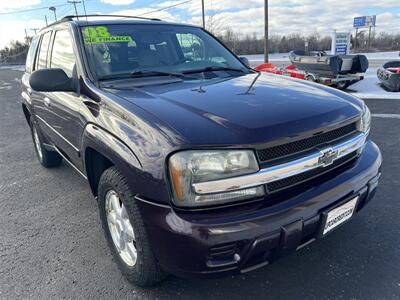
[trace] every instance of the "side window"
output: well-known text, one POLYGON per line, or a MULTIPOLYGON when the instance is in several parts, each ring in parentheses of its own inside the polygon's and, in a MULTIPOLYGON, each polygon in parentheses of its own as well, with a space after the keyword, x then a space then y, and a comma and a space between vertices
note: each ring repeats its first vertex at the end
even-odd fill
POLYGON ((176 35, 181 48, 185 58, 187 58, 196 61, 200 61, 205 60, 205 53, 204 44, 202 40, 197 36, 190 33, 180 33, 176 35))
POLYGON ((34 59, 36 53, 38 41, 39 40, 37 36, 35 36, 32 40, 29 50, 27 55, 25 72, 30 73, 33 71, 33 67, 34 59))
POLYGON ((48 32, 43 35, 40 47, 40 52, 39 52, 37 69, 42 69, 46 68, 47 57, 49 46, 51 36, 51 32, 52 31, 48 32))
POLYGON ((73 48, 73 42, 71 36, 69 32, 65 30, 60 30, 62 31, 57 31, 55 36, 52 53, 50 67, 53 68, 59 68, 63 69, 68 76, 72 78, 73 71, 74 65, 75 67, 76 60, 73 48))
POLYGON ((226 59, 219 54, 212 48, 207 49, 204 45, 204 41, 198 36, 194 34, 190 33, 181 33, 176 35, 177 39, 181 48, 185 58, 195 61, 201 61, 214 62, 224 64, 226 63, 226 59))

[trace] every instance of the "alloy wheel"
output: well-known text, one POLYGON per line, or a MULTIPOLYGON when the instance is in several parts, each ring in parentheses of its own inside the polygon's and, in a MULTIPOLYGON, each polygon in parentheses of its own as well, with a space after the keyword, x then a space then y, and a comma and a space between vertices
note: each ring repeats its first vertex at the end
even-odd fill
POLYGON ((107 192, 106 197, 105 207, 106 211, 107 221, 110 232, 114 245, 121 258, 127 265, 131 267, 135 265, 137 260, 137 253, 135 237, 132 225, 129 219, 128 214, 125 207, 116 191, 111 190, 107 192))

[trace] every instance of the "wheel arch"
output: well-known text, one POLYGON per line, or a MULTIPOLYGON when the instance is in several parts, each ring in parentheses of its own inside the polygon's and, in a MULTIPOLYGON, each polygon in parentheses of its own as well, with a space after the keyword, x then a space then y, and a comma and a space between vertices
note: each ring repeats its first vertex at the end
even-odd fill
POLYGON ((103 129, 93 124, 88 124, 85 129, 82 140, 82 150, 84 166, 91 190, 94 196, 96 197, 98 192, 98 183, 103 172, 111 166, 115 166, 126 176, 130 175, 130 170, 135 169, 135 170, 142 169, 142 167, 138 159, 131 149, 127 145, 110 133, 103 129))
POLYGON ((30 111, 25 103, 22 103, 22 109, 25 117, 28 124, 30 125, 31 119, 31 115, 32 115, 30 111))

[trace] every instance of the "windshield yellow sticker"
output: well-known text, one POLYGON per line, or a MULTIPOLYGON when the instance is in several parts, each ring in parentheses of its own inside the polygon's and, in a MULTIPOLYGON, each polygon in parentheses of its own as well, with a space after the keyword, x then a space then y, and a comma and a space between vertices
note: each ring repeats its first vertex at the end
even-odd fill
POLYGON ((96 27, 86 27, 86 28, 82 30, 84 37, 84 43, 87 44, 91 44, 112 43, 126 43, 133 42, 133 40, 131 36, 112 36, 109 32, 107 27, 103 26, 98 26, 96 27))

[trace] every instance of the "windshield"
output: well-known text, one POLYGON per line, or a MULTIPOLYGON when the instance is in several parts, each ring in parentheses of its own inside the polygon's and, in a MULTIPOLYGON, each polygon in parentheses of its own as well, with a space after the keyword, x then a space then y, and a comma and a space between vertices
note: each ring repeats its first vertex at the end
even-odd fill
POLYGON ((215 39, 199 28, 186 26, 166 25, 113 25, 91 26, 82 27, 85 48, 91 69, 99 79, 125 77, 129 75, 164 75, 169 74, 173 75, 189 73, 219 71, 240 72, 249 72, 248 68, 215 39))

